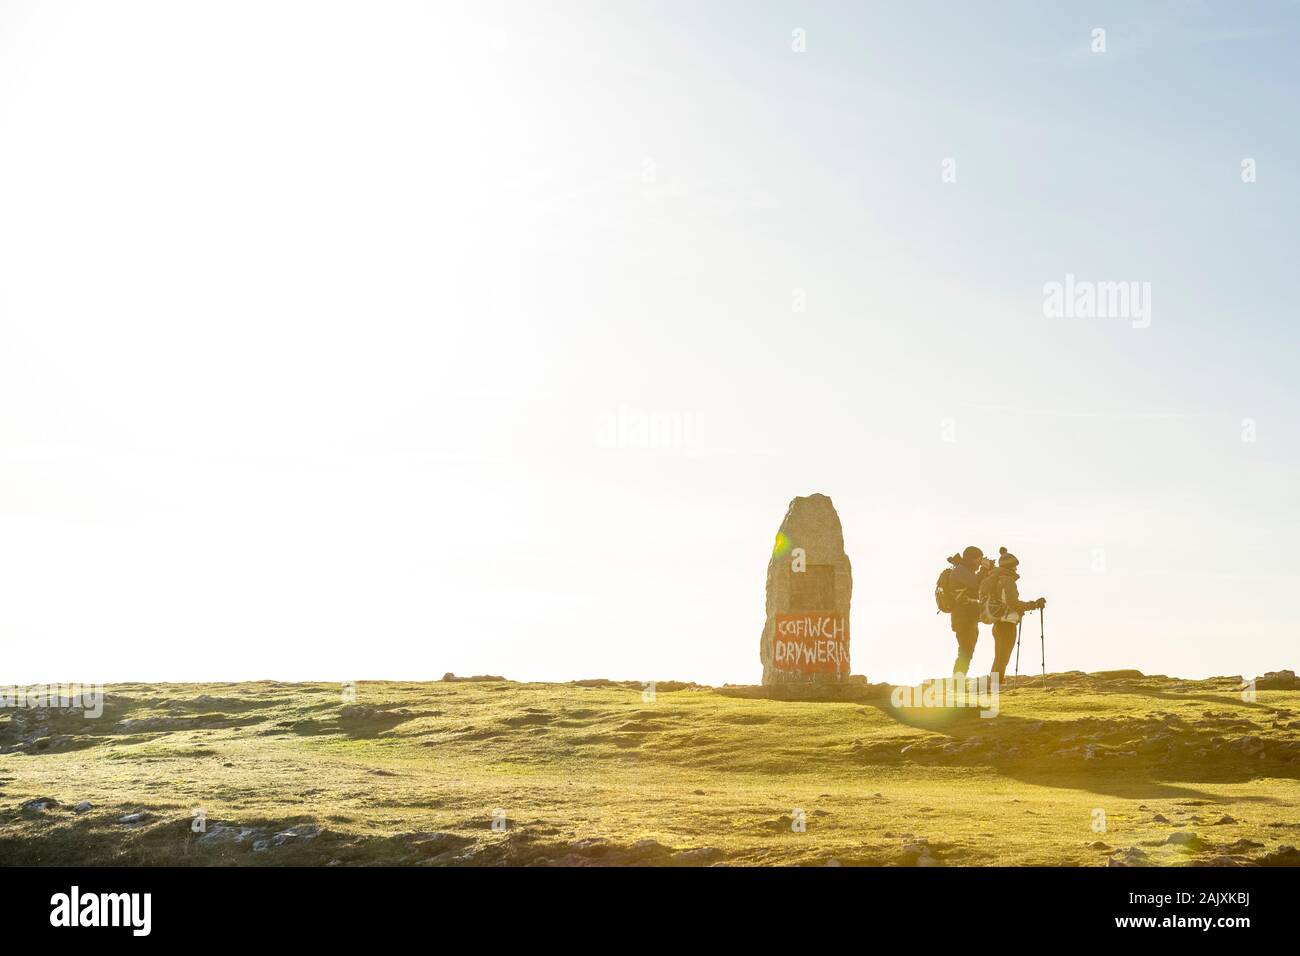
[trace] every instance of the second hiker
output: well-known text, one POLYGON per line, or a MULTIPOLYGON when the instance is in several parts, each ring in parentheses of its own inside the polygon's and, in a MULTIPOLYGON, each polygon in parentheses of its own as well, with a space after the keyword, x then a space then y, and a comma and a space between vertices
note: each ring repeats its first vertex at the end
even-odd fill
POLYGON ((1005 670, 1016 642, 1017 626, 1024 612, 1045 607, 1045 597, 1029 602, 1020 600, 1016 583, 1018 579, 1018 558, 1004 547, 1000 547, 997 567, 984 576, 979 586, 980 621, 991 624, 995 645, 995 657, 992 671, 1001 681, 1005 679, 1005 670))

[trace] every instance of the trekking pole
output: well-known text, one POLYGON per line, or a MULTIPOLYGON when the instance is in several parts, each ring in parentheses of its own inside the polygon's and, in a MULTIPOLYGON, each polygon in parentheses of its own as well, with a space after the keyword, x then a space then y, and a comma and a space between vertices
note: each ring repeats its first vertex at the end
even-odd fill
POLYGON ((1015 669, 1016 676, 1018 676, 1019 670, 1019 659, 1021 636, 1023 624, 1023 615, 1021 620, 1017 622, 1016 662, 1015 669))
POLYGON ((1046 687, 1045 660, 1044 610, 1045 609, 1039 607, 1040 619, 1040 646, 1042 673, 1044 684, 1046 687))

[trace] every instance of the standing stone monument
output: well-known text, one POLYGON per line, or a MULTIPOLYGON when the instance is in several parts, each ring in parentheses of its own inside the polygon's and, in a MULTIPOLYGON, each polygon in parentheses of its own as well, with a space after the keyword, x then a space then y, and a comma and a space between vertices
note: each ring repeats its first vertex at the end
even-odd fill
POLYGON ((766 597, 766 620, 760 644, 764 686, 797 683, 827 684, 846 681, 850 674, 848 626, 852 588, 851 565, 844 549, 841 524, 830 498, 820 493, 793 499, 778 532, 767 570, 766 597))

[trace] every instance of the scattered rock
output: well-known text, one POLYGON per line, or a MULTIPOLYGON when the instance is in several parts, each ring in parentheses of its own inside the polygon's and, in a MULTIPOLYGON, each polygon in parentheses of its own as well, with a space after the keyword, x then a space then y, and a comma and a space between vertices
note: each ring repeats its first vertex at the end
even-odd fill
POLYGON ((1295 672, 1291 670, 1282 670, 1273 672, 1268 672, 1254 680, 1255 690, 1292 690, 1297 688, 1297 678, 1295 672))
POLYGON ((473 842, 473 839, 446 832, 428 831, 399 834, 399 839, 412 845, 417 851, 426 856, 434 856, 462 848, 473 842))
POLYGON ((321 828, 313 824, 301 824, 276 833, 269 841, 271 846, 281 846, 295 840, 313 840, 321 834, 321 828))
POLYGON ((1169 835, 1164 843, 1186 848, 1190 850, 1197 850, 1203 847, 1203 841, 1194 833, 1187 831, 1179 831, 1169 835))
POLYGON ((791 814, 783 814, 777 818, 766 823, 764 827, 780 832, 793 832, 792 827, 794 820, 791 814))
POLYGON ((89 800, 84 800, 79 802, 72 807, 73 812, 78 814, 86 812, 94 808, 89 800))
POLYGON ((20 810, 27 813, 43 813, 45 810, 57 807, 61 805, 59 801, 51 797, 38 797, 26 801, 20 805, 20 810))
POLYGON ((1248 735, 1237 739, 1228 745, 1229 749, 1241 752, 1247 756, 1252 756, 1265 750, 1265 744, 1259 737, 1248 735))
POLYGON ((1292 846, 1282 846, 1277 850, 1262 857, 1257 860, 1259 866, 1282 866, 1293 867, 1300 866, 1300 851, 1292 846))
POLYGON ((353 704, 344 706, 339 711, 339 718, 345 720, 371 720, 383 715, 382 711, 375 707, 365 705, 353 704))
POLYGON ((1262 848, 1265 845, 1253 840, 1242 838, 1223 848, 1228 852, 1241 852, 1249 850, 1262 848))
POLYGON ((898 866, 915 866, 924 867, 941 865, 941 862, 935 852, 926 839, 921 838, 904 844, 896 861, 898 866))
POLYGON ((1129 867, 1146 866, 1149 862, 1149 857, 1144 851, 1137 847, 1130 847, 1117 851, 1108 861, 1107 866, 1112 867, 1129 867))
POLYGON ((126 718, 119 721, 114 725, 114 730, 131 733, 150 732, 169 732, 187 730, 206 730, 231 726, 239 723, 239 719, 228 714, 206 714, 185 716, 156 716, 140 718, 126 718))
POLYGON ((644 838, 634 842, 630 848, 632 852, 651 852, 665 848, 657 840, 650 838, 644 838))
POLYGON ((267 831, 255 828, 222 823, 212 823, 207 831, 196 840, 198 844, 208 846, 230 844, 242 844, 259 838, 267 831))

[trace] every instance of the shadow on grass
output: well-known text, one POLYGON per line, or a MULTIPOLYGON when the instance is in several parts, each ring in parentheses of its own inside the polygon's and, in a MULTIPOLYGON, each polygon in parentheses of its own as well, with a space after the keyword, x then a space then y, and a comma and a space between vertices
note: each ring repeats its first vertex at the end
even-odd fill
POLYGON ((1276 708, 1264 703, 1244 701, 1240 695, 1184 694, 1169 692, 1150 687, 1132 687, 1124 689, 1126 694, 1173 702, 1182 702, 1193 701, 1241 709, 1271 711, 1276 708))
POLYGON ((1088 717, 1065 720, 1036 719, 1000 714, 985 719, 976 708, 894 708, 888 700, 873 705, 898 724, 928 731, 937 736, 916 738, 900 749, 895 740, 863 748, 862 758, 871 763, 910 763, 936 767, 981 767, 1022 783, 1082 791, 1129 799, 1198 799, 1216 803, 1278 803, 1270 796, 1222 798, 1198 788, 1210 784, 1240 784, 1264 777, 1300 780, 1300 762, 1271 756, 1266 745, 1265 758, 1232 749, 1233 741, 1214 730, 1154 718, 1088 717))

